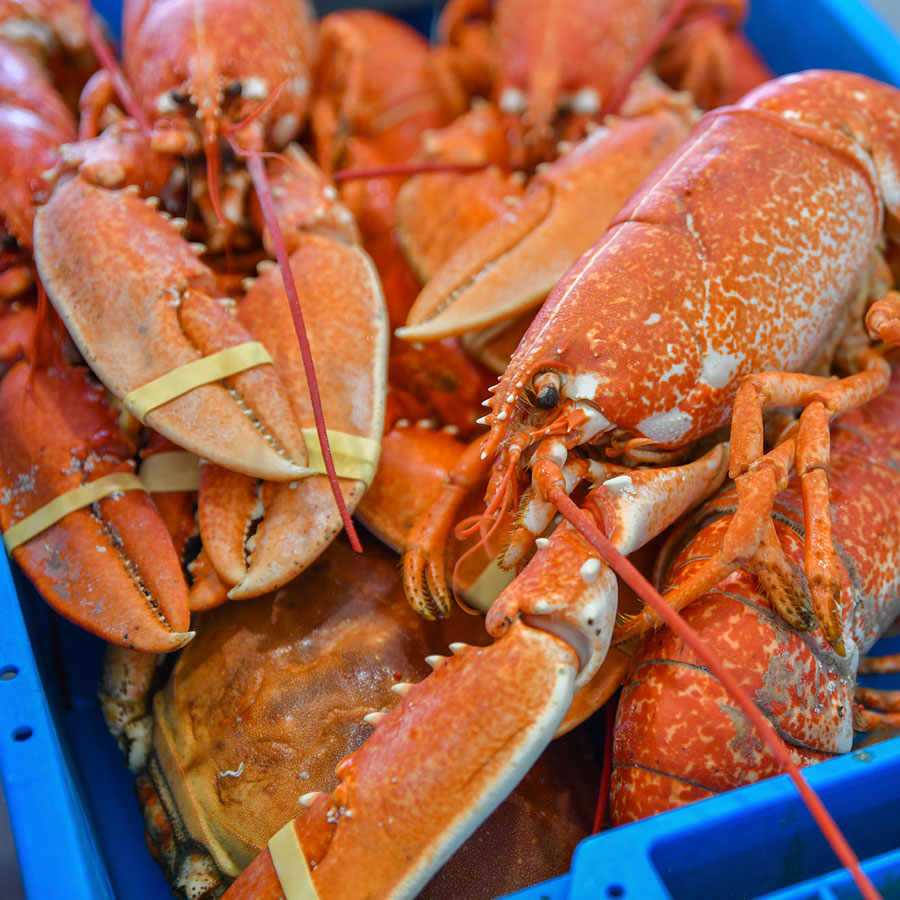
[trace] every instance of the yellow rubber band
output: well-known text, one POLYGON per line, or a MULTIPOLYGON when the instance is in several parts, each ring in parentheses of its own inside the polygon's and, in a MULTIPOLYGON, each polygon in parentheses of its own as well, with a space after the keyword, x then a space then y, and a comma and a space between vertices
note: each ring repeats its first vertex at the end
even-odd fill
MULTIPOLYGON (((142 461, 138 474, 145 488, 149 493, 183 491, 196 491, 199 487, 199 458, 188 451, 168 451, 150 456, 142 461)), ((355 435, 336 430, 327 429, 338 477, 356 479, 369 484, 376 470, 380 452, 380 441, 355 435)), ((326 471, 315 428, 300 429, 308 448, 310 474, 324 474, 326 471)))
POLYGON ((244 342, 180 366, 152 381, 129 392, 122 401, 124 407, 143 424, 149 412, 197 387, 214 382, 262 364, 271 364, 272 360, 264 346, 258 342, 244 342))
POLYGON ((274 868, 284 894, 285 900, 319 900, 319 896, 313 883, 310 870, 292 820, 277 832, 268 842, 268 847, 274 868))
POLYGON ((199 487, 199 457, 187 451, 169 451, 151 455, 142 461, 138 474, 147 491, 151 493, 187 491, 196 491, 199 487))
POLYGON ((134 473, 114 473, 77 487, 57 497, 9 528, 2 536, 4 546, 9 553, 57 523, 69 513, 85 507, 105 497, 118 492, 132 490, 145 490, 142 481, 134 473))
MULTIPOLYGON (((348 478, 362 481, 369 485, 374 477, 380 455, 381 445, 379 440, 359 436, 331 429, 326 429, 337 475, 342 478, 348 478)), ((321 473, 326 473, 323 456, 319 443, 316 428, 302 428, 302 433, 308 449, 310 467, 321 473)))

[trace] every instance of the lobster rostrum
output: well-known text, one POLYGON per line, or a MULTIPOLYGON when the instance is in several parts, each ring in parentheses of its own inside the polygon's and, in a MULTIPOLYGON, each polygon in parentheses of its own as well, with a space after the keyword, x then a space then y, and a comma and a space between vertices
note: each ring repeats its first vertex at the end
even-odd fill
MULTIPOLYGON (((512 505, 524 468, 532 470, 505 562, 515 563, 548 526, 577 483, 591 474, 590 457, 605 453, 631 464, 672 461, 689 453, 692 445, 732 420, 731 467, 743 499, 720 553, 680 593, 678 600, 693 599, 731 572, 738 558, 755 556, 769 574, 767 589, 780 613, 802 628, 815 625, 800 588, 779 547, 767 512, 794 459, 785 448, 763 461, 762 414, 767 406, 804 406, 796 454, 809 516, 806 568, 816 616, 830 641, 840 648, 839 567, 827 531, 827 423, 831 417, 876 395, 887 385, 888 364, 856 338, 868 300, 884 295, 879 256, 886 210, 898 212, 896 131, 900 122, 900 93, 856 74, 811 72, 779 79, 751 93, 739 105, 709 113, 622 210, 607 233, 569 272, 538 313, 487 405, 490 433, 464 475, 471 482, 480 465, 493 467, 487 495, 489 513, 512 505), (840 381, 796 372, 823 372, 847 335, 842 349, 855 373, 840 381)), ((424 610, 446 609, 449 599, 441 561, 428 542, 447 524, 444 518, 422 530, 405 560, 408 595, 424 610)), ((597 518, 602 522, 604 497, 633 489, 627 475, 617 476, 591 496, 597 518)), ((868 320, 885 337, 892 310, 890 300, 873 305, 868 320)), ((649 614, 619 630, 619 637, 633 636, 650 618, 649 614)))
MULTIPOLYGON (((830 482, 835 542, 850 580, 845 607, 847 656, 838 656, 819 633, 805 634, 789 627, 774 613, 754 574, 743 566, 685 610, 685 617, 711 646, 726 655, 800 766, 851 750, 854 730, 874 729, 885 716, 876 710, 893 708, 885 691, 871 691, 860 697, 854 691, 858 661, 898 615, 898 553, 900 524, 895 513, 900 455, 900 369, 895 365, 888 390, 861 408, 847 413, 831 426, 830 482), (863 717, 857 707, 858 700, 875 705, 863 717)), ((661 629, 643 640, 618 708, 610 806, 613 824, 621 824, 776 774, 779 770, 767 749, 752 738, 745 716, 672 631, 661 629)), ((674 534, 660 559, 668 570, 663 579, 669 586, 689 577, 719 543, 738 502, 733 486, 694 513, 687 527, 674 534)), ((797 476, 779 496, 775 507, 776 527, 792 565, 802 565, 804 531, 803 500, 797 476)))

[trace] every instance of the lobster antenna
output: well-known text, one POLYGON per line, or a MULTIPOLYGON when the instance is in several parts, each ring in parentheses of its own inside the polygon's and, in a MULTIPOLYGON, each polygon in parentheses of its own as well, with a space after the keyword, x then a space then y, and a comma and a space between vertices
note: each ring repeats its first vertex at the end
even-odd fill
POLYGON ((96 56, 105 70, 109 73, 119 99, 129 116, 136 120, 143 131, 147 132, 151 131, 151 124, 136 100, 122 70, 102 35, 94 19, 91 0, 81 0, 81 4, 84 15, 84 21, 89 41, 96 56))
POLYGON ((821 800, 799 770, 772 726, 721 660, 680 614, 670 607, 659 593, 646 579, 612 544, 588 514, 583 511, 557 486, 551 490, 549 499, 568 522, 588 541, 607 563, 681 640, 695 653, 702 663, 725 687, 757 730, 783 771, 790 777, 810 813, 840 862, 850 873, 864 900, 883 900, 875 886, 861 868, 859 860, 821 800))
POLYGON ((618 87, 610 96, 601 111, 603 115, 610 115, 618 112, 634 81, 656 54, 665 40, 678 23, 688 6, 694 0, 676 0, 654 29, 634 64, 618 87))
POLYGON ((351 545, 356 552, 362 553, 362 547, 343 497, 338 480, 330 448, 314 364, 284 237, 277 219, 263 160, 259 155, 247 154, 247 164, 264 216, 282 275, 301 352, 318 437, 330 486, 351 545))
POLYGON ((617 699, 614 695, 606 703, 604 707, 604 743, 601 776, 592 834, 597 834, 602 830, 608 801, 611 778, 613 750, 613 737, 617 707, 617 699))

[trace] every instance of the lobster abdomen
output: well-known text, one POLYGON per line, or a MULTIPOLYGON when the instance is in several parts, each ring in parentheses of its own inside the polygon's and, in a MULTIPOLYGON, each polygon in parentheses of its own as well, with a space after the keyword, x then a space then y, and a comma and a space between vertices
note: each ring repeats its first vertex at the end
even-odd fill
MULTIPOLYGON (((649 637, 637 656, 632 678, 620 701, 616 732, 611 797, 612 821, 620 824, 779 773, 779 768, 727 694, 668 628, 649 637)), ((794 753, 797 764, 807 765, 837 753, 849 752, 852 742, 853 698, 859 654, 851 649, 844 660, 826 646, 819 631, 802 635, 783 623, 772 611, 750 571, 739 570, 684 611, 685 619, 725 657, 794 753)), ((835 539, 850 578, 852 600, 847 614, 847 634, 864 654, 899 613, 900 522, 895 513, 900 480, 900 372, 896 367, 889 390, 866 406, 845 415, 832 429, 832 467, 830 473, 835 539)), ((733 489, 705 506, 696 518, 701 525, 670 567, 669 584, 685 579, 720 543, 734 500, 733 489)), ((801 565, 804 527, 798 481, 794 479, 776 507, 776 526, 790 561, 801 565)))

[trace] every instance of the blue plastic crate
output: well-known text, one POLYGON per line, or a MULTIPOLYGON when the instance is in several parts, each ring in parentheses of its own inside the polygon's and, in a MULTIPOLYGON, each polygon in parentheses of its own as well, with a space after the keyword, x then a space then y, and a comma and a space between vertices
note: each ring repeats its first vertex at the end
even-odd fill
MULTIPOLYGON (((0 567, 0 770, 27 895, 32 900, 63 896, 71 900, 165 900, 171 896, 163 876, 144 846, 141 817, 133 793, 133 780, 104 725, 95 699, 104 645, 51 613, 3 556, 0 567)), ((517 900, 597 900, 601 898, 763 900, 840 900, 858 896, 784 776, 585 840, 577 850, 570 874, 514 895, 517 900)), ((854 70, 900 85, 900 44, 871 12, 857 0, 754 0, 749 34, 778 73, 818 66, 854 70)), ((900 738, 809 769, 806 774, 833 813, 885 897, 900 897, 900 738)), ((101 0, 100 9, 114 19, 116 0, 101 0)))

